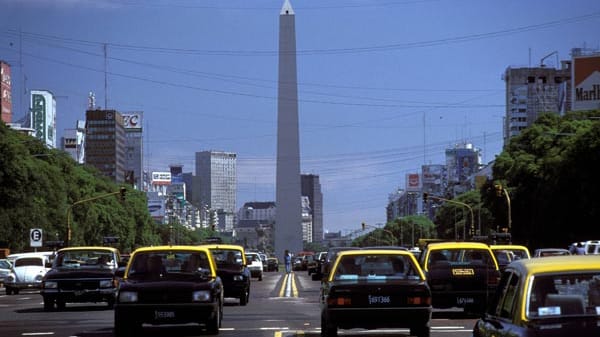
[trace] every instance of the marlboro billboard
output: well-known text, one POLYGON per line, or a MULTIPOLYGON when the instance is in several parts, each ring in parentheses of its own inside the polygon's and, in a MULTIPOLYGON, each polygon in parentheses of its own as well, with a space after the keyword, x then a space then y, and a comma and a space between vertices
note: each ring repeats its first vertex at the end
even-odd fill
POLYGON ((582 56, 573 58, 573 68, 572 81, 573 85, 572 94, 572 110, 589 110, 600 109, 600 55, 595 55, 593 56, 582 56))

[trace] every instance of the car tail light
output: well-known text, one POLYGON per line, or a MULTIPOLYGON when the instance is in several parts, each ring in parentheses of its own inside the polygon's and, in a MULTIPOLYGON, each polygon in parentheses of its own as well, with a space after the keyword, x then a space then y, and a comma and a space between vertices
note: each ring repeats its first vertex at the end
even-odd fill
POLYGON ((328 305, 335 306, 344 306, 351 305, 351 299, 346 297, 330 297, 327 299, 328 305))
POLYGON ((407 299, 407 303, 413 305, 431 305, 431 298, 429 297, 422 297, 416 296, 418 297, 408 297, 407 299))

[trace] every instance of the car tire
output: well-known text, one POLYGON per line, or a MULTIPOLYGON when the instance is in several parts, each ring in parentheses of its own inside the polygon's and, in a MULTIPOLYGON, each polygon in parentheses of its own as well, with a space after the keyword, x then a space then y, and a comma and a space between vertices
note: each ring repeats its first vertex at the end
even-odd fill
POLYGON ((217 310, 213 318, 207 322, 206 326, 206 330, 208 334, 212 335, 216 335, 219 334, 219 329, 221 321, 221 308, 220 301, 217 306, 217 310))
POLYGON ((54 305, 55 303, 54 299, 48 298, 49 297, 44 297, 43 300, 44 311, 51 311, 54 309, 54 305))
POLYGON ((56 299, 56 304, 57 310, 61 310, 59 311, 65 310, 66 304, 65 300, 63 299, 56 299))
POLYGON ((114 308, 115 300, 116 299, 110 299, 107 301, 107 305, 108 309, 112 309, 114 308))
POLYGON ((137 325, 120 318, 115 317, 114 334, 117 337, 129 337, 134 336, 138 333, 137 329, 139 329, 137 325))
POLYGON ((321 336, 324 337, 337 337, 338 334, 337 331, 338 330, 336 326, 329 326, 324 316, 322 316, 321 319, 321 336))
POLYGON ((6 287, 5 290, 6 295, 12 295, 13 293, 13 292, 12 288, 8 287, 6 287))
POLYGON ((13 294, 18 295, 20 290, 19 288, 13 288, 13 294))
POLYGON ((262 281, 263 277, 263 276, 262 272, 260 275, 259 273, 258 280, 261 281, 262 281))
POLYGON ((426 325, 423 326, 413 327, 410 328, 410 334, 411 336, 422 337, 430 337, 430 327, 426 325))
POLYGON ((244 306, 247 305, 249 298, 249 292, 247 289, 242 295, 240 298, 240 306, 244 306))

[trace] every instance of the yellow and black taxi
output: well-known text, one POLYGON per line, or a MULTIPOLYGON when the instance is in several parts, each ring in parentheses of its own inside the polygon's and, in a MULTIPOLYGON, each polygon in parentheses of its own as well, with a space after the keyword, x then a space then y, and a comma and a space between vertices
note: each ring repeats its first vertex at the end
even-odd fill
POLYGON ((125 270, 118 273, 122 275, 117 294, 117 300, 114 307, 114 327, 116 336, 139 336, 143 323, 152 325, 197 323, 209 334, 218 334, 221 324, 223 309, 223 285, 216 272, 216 266, 208 248, 196 246, 155 246, 136 249, 132 254, 125 270))
POLYGON ((120 256, 117 248, 97 246, 86 246, 84 247, 69 247, 58 250, 55 257, 51 268, 42 279, 42 287, 40 293, 43 297, 44 311, 54 310, 55 303, 58 310, 64 309, 67 302, 106 302, 111 309, 114 305, 116 292, 116 285, 115 272, 119 266, 120 256))
POLYGON ((413 255, 405 250, 377 249, 339 251, 326 280, 323 280, 321 291, 321 335, 329 337, 338 335, 338 328, 345 329, 362 328, 367 329, 390 328, 410 328, 411 335, 422 337, 430 337, 431 305, 431 293, 425 279, 425 276, 413 255))
POLYGON ((486 244, 478 242, 435 242, 427 245, 420 256, 420 264, 424 271, 432 294, 432 304, 434 308, 444 308, 459 307, 468 312, 483 313, 488 300, 493 296, 500 277, 498 264, 490 247, 486 244))
POLYGON ((224 290, 224 297, 237 298, 242 306, 246 305, 249 302, 251 278, 250 272, 247 266, 245 252, 243 247, 238 245, 224 244, 205 244, 201 246, 209 249, 216 264, 217 270, 217 274, 220 278, 223 284, 224 290))
POLYGON ((498 263, 500 270, 502 270, 511 262, 515 260, 523 259, 527 259, 531 258, 531 254, 526 246, 519 245, 505 244, 498 245, 490 245, 498 263))
POLYGON ((484 316, 476 322, 473 333, 474 337, 508 336, 521 337, 551 337, 559 336, 596 337, 600 335, 600 256, 559 256, 540 259, 519 260, 511 262, 503 272, 497 291, 484 316))

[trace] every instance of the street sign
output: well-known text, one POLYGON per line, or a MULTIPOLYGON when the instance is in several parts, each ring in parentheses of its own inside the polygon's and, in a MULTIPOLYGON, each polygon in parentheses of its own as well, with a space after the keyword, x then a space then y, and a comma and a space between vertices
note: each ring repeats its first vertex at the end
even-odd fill
POLYGON ((42 247, 42 241, 43 235, 42 229, 36 228, 32 229, 30 229, 30 246, 33 247, 42 247))

